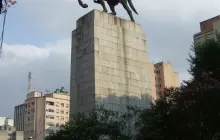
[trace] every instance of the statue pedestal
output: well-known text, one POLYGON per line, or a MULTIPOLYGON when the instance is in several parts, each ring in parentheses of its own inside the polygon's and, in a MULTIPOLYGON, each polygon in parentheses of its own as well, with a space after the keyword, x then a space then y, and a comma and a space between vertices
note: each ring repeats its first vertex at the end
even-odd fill
POLYGON ((90 111, 95 108, 95 105, 104 104, 104 107, 117 111, 124 112, 127 105, 142 107, 147 107, 151 99, 152 86, 150 82, 151 76, 148 71, 147 67, 148 60, 146 48, 146 37, 141 30, 140 25, 130 21, 96 10, 93 10, 77 20, 77 27, 72 33, 71 77, 70 83, 71 113, 72 115, 78 112, 85 112, 90 111))

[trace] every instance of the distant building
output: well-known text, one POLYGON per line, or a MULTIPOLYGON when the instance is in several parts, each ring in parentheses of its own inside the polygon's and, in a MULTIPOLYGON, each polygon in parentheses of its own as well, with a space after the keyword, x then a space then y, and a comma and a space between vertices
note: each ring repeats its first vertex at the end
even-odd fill
POLYGON ((167 88, 172 87, 179 87, 179 79, 178 74, 177 72, 173 72, 173 68, 171 63, 167 62, 160 62, 155 64, 149 63, 149 68, 147 68, 151 71, 152 77, 151 81, 152 85, 152 100, 155 100, 159 98, 159 94, 163 93, 164 89, 167 87, 167 88))
POLYGON ((22 131, 10 131, 0 130, 0 140, 24 140, 24 132, 22 131))
POLYGON ((52 93, 44 94, 43 93, 34 91, 27 94, 26 99, 24 104, 15 107, 15 123, 16 125, 19 129, 23 127, 24 131, 24 140, 28 140, 28 137, 32 136, 34 140, 43 140, 46 135, 47 137, 50 133, 54 133, 62 127, 65 123, 69 121, 69 110, 70 98, 68 93, 63 87, 60 89, 58 89, 52 93))
POLYGON ((20 104, 22 105, 15 106, 14 111, 14 118, 15 122, 14 120, 14 126, 15 126, 17 131, 24 131, 24 111, 25 107, 24 109, 25 105, 24 104, 20 104))
POLYGON ((6 117, 1 117, 0 119, 1 121, 0 130, 0 140, 24 140, 23 133, 23 131, 16 131, 16 129, 13 125, 13 119, 6 118, 6 117), (5 118, 5 123, 4 121, 4 123, 2 123, 3 121, 1 120, 4 120, 4 118, 5 118))
POLYGON ((201 43, 205 41, 207 39, 215 39, 216 37, 216 33, 218 33, 220 29, 220 15, 217 16, 209 19, 208 19, 204 21, 200 22, 200 32, 195 34, 194 35, 194 41, 197 45, 197 43, 201 43))
POLYGON ((6 117, 0 117, 0 126, 6 125, 13 126, 14 126, 14 119, 6 117))

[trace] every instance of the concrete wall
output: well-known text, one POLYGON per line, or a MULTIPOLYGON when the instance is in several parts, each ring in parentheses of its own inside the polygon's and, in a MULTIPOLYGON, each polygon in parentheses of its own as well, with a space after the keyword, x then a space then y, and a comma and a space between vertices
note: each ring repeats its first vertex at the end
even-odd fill
POLYGON ((44 138, 45 134, 45 101, 46 103, 45 97, 40 97, 42 98, 35 98, 36 102, 35 100, 36 103, 35 108, 36 109, 35 114, 36 119, 35 117, 34 127, 35 125, 34 129, 35 127, 34 135, 31 135, 37 140, 42 140, 44 138))
POLYGON ((8 140, 9 136, 8 138, 8 134, 7 131, 1 131, 0 129, 0 140, 8 140))
POLYGON ((83 16, 77 22, 77 28, 73 31, 72 36, 71 77, 71 110, 73 114, 77 112, 90 111, 95 105, 104 104, 106 108, 121 111, 125 111, 126 105, 136 105, 142 107, 147 107, 149 103, 149 99, 151 98, 152 91, 151 78, 149 74, 147 62, 148 62, 148 55, 146 49, 146 36, 141 31, 140 25, 134 23, 96 10, 93 11, 83 16))
POLYGON ((24 131, 15 131, 12 135, 11 139, 12 138, 11 140, 24 140, 24 131))

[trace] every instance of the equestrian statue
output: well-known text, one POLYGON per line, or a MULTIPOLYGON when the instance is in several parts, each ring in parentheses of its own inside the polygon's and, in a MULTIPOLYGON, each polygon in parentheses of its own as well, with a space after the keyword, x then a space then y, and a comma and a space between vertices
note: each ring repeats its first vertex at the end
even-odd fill
MULTIPOLYGON (((127 12, 131 20, 131 21, 135 22, 134 18, 133 17, 132 12, 129 7, 130 5, 131 9, 137 14, 138 14, 134 6, 133 5, 132 0, 98 0, 94 0, 95 3, 100 4, 101 4, 103 8, 103 12, 106 12, 107 14, 107 9, 105 5, 105 2, 103 1, 106 1, 108 4, 110 8, 111 12, 112 15, 116 15, 115 6, 119 4, 120 2, 124 8, 127 12), (129 5, 128 7, 128 3, 129 5)), ((80 6, 84 8, 86 8, 89 6, 81 1, 83 0, 78 0, 80 6)))

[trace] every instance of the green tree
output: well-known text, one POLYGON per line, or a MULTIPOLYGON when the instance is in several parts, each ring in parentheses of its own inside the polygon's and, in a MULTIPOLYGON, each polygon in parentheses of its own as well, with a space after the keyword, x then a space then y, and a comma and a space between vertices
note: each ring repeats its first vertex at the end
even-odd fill
POLYGON ((208 76, 203 74, 203 75, 199 82, 197 81, 191 81, 187 82, 179 88, 174 88, 166 89, 164 93, 159 100, 156 101, 154 105, 153 103, 150 108, 143 111, 140 116, 139 121, 135 124, 138 131, 137 140, 200 140, 210 140, 217 135, 220 131, 220 101, 220 86, 219 82, 213 79, 208 76))
POLYGON ((200 80, 202 73, 210 73, 212 78, 218 79, 219 82, 220 80, 220 39, 218 35, 217 34, 217 39, 210 39, 201 44, 197 44, 193 45, 191 49, 193 53, 191 54, 189 59, 188 60, 190 63, 190 67, 189 71, 192 76, 193 76, 194 80, 200 80))
POLYGON ((47 139, 44 140, 96 140, 100 140, 106 137, 110 138, 112 140, 128 140, 132 138, 132 136, 126 131, 128 126, 127 123, 131 118, 132 120, 132 114, 130 113, 121 114, 110 110, 105 109, 101 106, 102 107, 96 107, 98 108, 90 113, 86 114, 84 114, 80 113, 73 118, 70 122, 65 125, 63 129, 62 129, 56 133, 45 138, 47 139))

